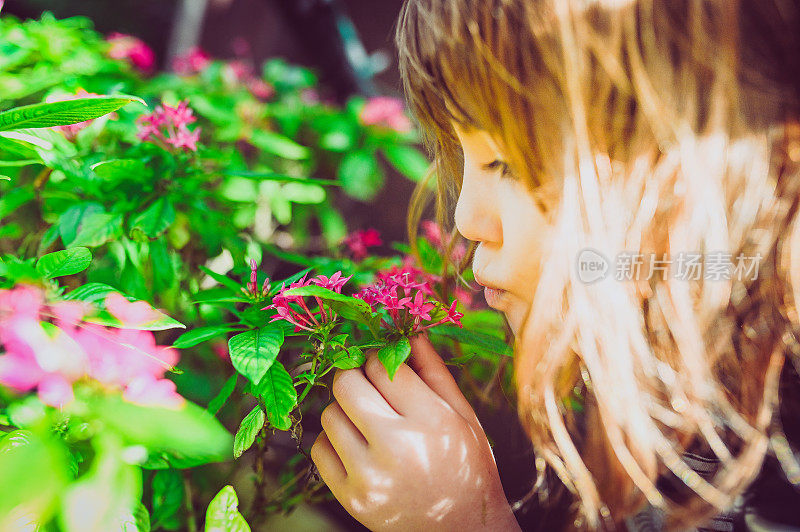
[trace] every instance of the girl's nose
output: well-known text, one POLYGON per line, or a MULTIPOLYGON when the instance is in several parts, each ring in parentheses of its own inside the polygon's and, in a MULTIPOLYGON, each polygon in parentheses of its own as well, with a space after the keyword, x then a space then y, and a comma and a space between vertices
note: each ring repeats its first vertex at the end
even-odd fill
POLYGON ((481 181, 480 176, 474 176, 470 170, 465 170, 464 176, 455 211, 455 223, 460 234, 466 239, 478 242, 498 244, 502 243, 502 231, 499 208, 496 196, 490 184, 481 181))

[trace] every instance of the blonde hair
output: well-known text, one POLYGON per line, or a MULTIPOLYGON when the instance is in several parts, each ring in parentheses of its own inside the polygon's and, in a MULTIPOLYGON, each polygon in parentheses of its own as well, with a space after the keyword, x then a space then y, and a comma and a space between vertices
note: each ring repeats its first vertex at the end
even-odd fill
MULTIPOLYGON (((732 503, 756 477, 771 446, 783 441, 777 413, 779 381, 794 374, 783 368, 786 355, 797 351, 797 299, 800 288, 800 231, 796 215, 800 190, 800 127, 797 122, 800 63, 800 12, 796 1, 674 0, 406 0, 396 32, 400 70, 409 107, 418 120, 435 165, 440 211, 450 213, 460 185, 464 159, 452 124, 484 130, 501 146, 513 173, 526 183, 550 221, 550 244, 541 250, 541 274, 527 322, 517 343, 515 366, 519 413, 537 452, 578 497, 583 522, 593 527, 620 522, 648 503, 666 509, 668 527, 695 525, 732 503), (612 258, 623 252, 675 257, 684 252, 758 259, 757 277, 689 280, 654 276, 624 282, 609 278, 590 284, 578 281, 575 260, 586 247, 612 258), (710 452, 722 462, 712 478, 701 478, 681 457, 688 449, 710 452), (668 498, 656 481, 671 472, 691 490, 688 496, 668 498), (564 406, 576 387, 585 391, 585 412, 579 415, 564 406)), ((791 458, 785 447, 777 454, 791 458)))

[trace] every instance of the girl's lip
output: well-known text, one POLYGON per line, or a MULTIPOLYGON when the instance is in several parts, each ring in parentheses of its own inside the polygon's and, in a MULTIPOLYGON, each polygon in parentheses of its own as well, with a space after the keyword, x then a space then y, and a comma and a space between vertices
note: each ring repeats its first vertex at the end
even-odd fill
POLYGON ((507 306, 508 300, 508 292, 504 290, 495 288, 485 287, 484 290, 484 294, 486 301, 489 306, 498 310, 503 310, 507 306))

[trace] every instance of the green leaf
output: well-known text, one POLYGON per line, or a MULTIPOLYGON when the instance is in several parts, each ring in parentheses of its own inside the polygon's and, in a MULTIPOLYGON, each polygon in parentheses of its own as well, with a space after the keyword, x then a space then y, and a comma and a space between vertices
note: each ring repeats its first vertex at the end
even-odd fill
POLYGON ((379 168, 374 153, 366 150, 359 150, 348 153, 343 159, 337 171, 337 176, 347 194, 354 198, 364 201, 369 201, 374 197, 383 185, 384 177, 379 168))
POLYGON ((208 340, 237 329, 230 326, 207 326, 190 330, 183 334, 173 343, 173 347, 182 349, 185 348, 192 347, 208 340))
POLYGON ((128 444, 141 445, 153 454, 165 453, 176 458, 175 464, 188 464, 193 466, 205 463, 225 461, 231 459, 232 437, 213 415, 196 405, 187 401, 179 408, 168 408, 141 406, 122 400, 119 396, 96 396, 92 400, 92 410, 108 430, 119 434, 128 444))
POLYGON ((78 230, 84 219, 95 213, 105 213, 103 206, 97 203, 87 202, 74 205, 65 210, 60 216, 58 220, 58 226, 64 245, 67 246, 76 238, 78 230))
POLYGON ((506 342, 499 338, 488 334, 448 325, 440 325, 430 329, 429 332, 432 336, 440 335, 454 340, 460 343, 479 347, 492 352, 508 356, 513 356, 513 349, 506 342))
POLYGON ((199 269, 208 275, 221 284, 227 287, 237 293, 241 293, 241 285, 235 281, 231 279, 226 276, 213 271, 206 267, 201 265, 199 269))
POLYGON ((229 352, 232 364, 237 371, 246 377, 254 384, 258 384, 274 362, 284 341, 282 328, 272 325, 244 332, 232 337, 229 341, 229 352))
POLYGON ((430 163, 424 155, 413 147, 401 144, 396 144, 392 145, 387 145, 382 147, 383 152, 390 164, 407 177, 417 183, 425 174, 428 170, 430 163))
POLYGON ((381 348, 378 352, 378 357, 386 369, 391 381, 399 367, 408 357, 411 353, 411 349, 409 341, 407 337, 401 337, 400 339, 390 343, 381 348))
POLYGON ((273 131, 259 129, 252 132, 249 140, 256 147, 264 151, 281 157, 286 159, 297 160, 307 159, 310 155, 310 149, 299 144, 287 137, 273 131))
POLYGON ((0 131, 25 128, 39 128, 74 124, 99 117, 114 111, 133 101, 144 103, 141 99, 131 96, 98 96, 100 97, 82 98, 58 102, 36 104, 14 108, 0 113, 0 131))
POLYGON ((91 168, 95 175, 105 180, 110 181, 133 179, 152 176, 152 171, 145 166, 144 162, 138 159, 115 159, 93 164, 91 168))
POLYGON ((86 269, 91 263, 92 255, 89 249, 84 247, 76 247, 65 250, 62 250, 44 255, 37 261, 36 266, 37 271, 46 278, 53 278, 78 273, 86 269))
POLYGON ((69 486, 61 496, 60 525, 65 532, 74 532, 112 530, 132 530, 131 526, 137 521, 134 515, 140 501, 142 488, 140 471, 123 460, 121 443, 116 435, 104 434, 93 441, 96 452, 90 471, 69 486))
POLYGON ((292 424, 289 415, 296 405, 297 395, 291 376, 280 362, 275 361, 270 367, 266 374, 257 385, 253 387, 253 393, 263 400, 267 417, 271 425, 280 430, 288 430, 292 424))
POLYGON ((90 303, 102 310, 96 315, 84 317, 84 321, 112 327, 122 327, 131 329, 156 331, 177 328, 186 328, 182 323, 154 308, 152 310, 154 318, 148 322, 136 324, 123 323, 104 310, 104 302, 107 296, 113 292, 121 293, 131 302, 141 301, 110 286, 102 283, 88 283, 64 295, 64 299, 83 301, 90 303))
POLYGON ((184 483, 181 475, 176 469, 165 469, 155 473, 152 482, 152 504, 153 512, 152 519, 154 528, 178 529, 180 525, 177 515, 183 503, 184 497, 184 483))
POLYGON ((239 375, 235 373, 227 379, 219 393, 210 401, 207 409, 212 415, 216 415, 225 404, 235 389, 239 375))
POLYGON ((259 432, 264 425, 266 417, 263 410, 257 405, 247 415, 241 422, 237 432, 234 438, 234 445, 233 450, 234 458, 238 458, 247 450, 252 446, 259 432))
POLYGON ((171 201, 165 197, 161 197, 143 212, 132 218, 130 222, 131 230, 131 236, 135 239, 134 235, 140 234, 150 238, 156 238, 169 228, 175 219, 175 211, 171 201))
POLYGON ((319 286, 311 285, 307 286, 294 288, 286 291, 285 295, 305 296, 318 297, 328 304, 328 306, 345 319, 349 319, 367 325, 375 336, 377 336, 377 315, 373 313, 368 303, 358 298, 337 293, 333 291, 319 286))
POLYGON ((205 532, 250 532, 250 528, 244 518, 238 511, 238 498, 232 486, 227 485, 214 497, 207 508, 205 526, 205 532))
POLYGON ((363 365, 366 360, 366 357, 361 348, 353 346, 345 350, 338 352, 334 357, 332 365, 336 368, 345 370, 357 368, 363 365))
POLYGON ((0 439, 0 516, 0 530, 18 530, 20 516, 24 516, 34 522, 44 523, 48 521, 53 513, 59 497, 68 480, 67 457, 63 446, 49 439, 41 438, 28 431, 12 431, 0 439))
POLYGON ((122 227, 122 218, 119 214, 99 213, 93 213, 86 216, 81 220, 80 227, 74 240, 67 245, 70 247, 82 246, 91 247, 100 246, 120 234, 122 227))

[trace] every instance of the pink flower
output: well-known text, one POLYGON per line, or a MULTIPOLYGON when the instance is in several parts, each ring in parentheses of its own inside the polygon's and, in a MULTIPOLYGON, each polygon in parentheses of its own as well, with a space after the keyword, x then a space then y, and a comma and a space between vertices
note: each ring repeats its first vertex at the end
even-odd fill
POLYGON ((310 105, 314 105, 320 103, 320 98, 319 94, 315 89, 311 88, 305 88, 300 93, 300 98, 303 103, 310 105))
MULTIPOLYGON (((10 290, 0 290, 0 346, 5 353, 0 358, 0 383, 22 392, 37 390, 41 401, 52 406, 62 407, 73 400, 73 383, 86 378, 93 379, 112 390, 123 391, 125 396, 141 401, 142 393, 148 397, 148 404, 158 403, 164 406, 175 406, 183 399, 175 393, 174 383, 162 378, 164 373, 178 362, 178 352, 170 347, 158 346, 152 333, 147 331, 111 328, 81 321, 90 310, 86 304, 70 301, 45 302, 43 291, 34 287, 22 285, 10 290)), ((129 326, 140 325, 152 320, 154 311, 148 304, 140 302, 131 303, 120 294, 112 293, 106 299, 106 306, 110 313, 129 326)))
POLYGON ((351 233, 343 240, 343 244, 347 247, 349 252, 355 260, 363 260, 368 254, 367 248, 379 246, 383 244, 379 231, 373 228, 363 230, 358 230, 351 233))
POLYGON ((110 46, 108 54, 111 58, 119 60, 126 60, 136 68, 143 72, 151 72, 155 65, 155 55, 152 49, 146 45, 143 41, 134 36, 113 32, 106 39, 110 46))
POLYGON ((267 82, 259 78, 250 79, 247 84, 248 89, 253 96, 259 100, 266 101, 272 98, 275 93, 275 89, 267 82))
POLYGON ((431 220, 426 220, 421 222, 421 227, 423 231, 424 237, 436 247, 438 248, 443 245, 442 232, 440 226, 435 222, 431 220))
POLYGON ((233 40, 231 44, 231 48, 235 55, 240 56, 245 56, 249 55, 251 51, 251 47, 248 41, 240 36, 236 36, 233 40))
POLYGON ((166 104, 158 105, 152 114, 140 116, 137 120, 138 131, 136 136, 141 140, 173 147, 177 149, 184 148, 189 151, 197 151, 197 145, 201 128, 197 127, 193 130, 188 130, 188 125, 196 121, 193 111, 188 105, 186 101, 182 101, 174 108, 166 104))
POLYGON ((294 288, 315 285, 323 287, 340 293, 343 286, 350 277, 343 278, 341 272, 336 272, 329 278, 321 275, 315 278, 309 279, 303 278, 291 284, 288 288, 282 286, 278 294, 273 297, 272 304, 265 307, 261 310, 275 310, 277 314, 270 321, 284 320, 295 325, 295 332, 302 330, 313 332, 318 328, 336 319, 338 315, 331 309, 325 310, 322 300, 318 297, 313 297, 317 305, 317 311, 310 310, 308 304, 303 296, 285 295, 287 291, 294 288))
POLYGON ((429 312, 435 308, 435 304, 425 301, 423 291, 418 291, 411 306, 410 304, 408 311, 410 315, 420 318, 422 320, 426 320, 430 321, 431 319, 429 312))
POLYGON ((257 282, 258 272, 258 265, 255 260, 251 259, 250 264, 251 268, 250 279, 245 288, 242 288, 243 292, 247 295, 257 299, 263 298, 269 293, 271 286, 268 278, 264 281, 259 289, 257 282))
POLYGON ((211 62, 211 58, 205 51, 198 47, 191 47, 186 53, 175 58, 172 65, 174 71, 181 75, 192 75, 201 72, 207 68, 211 62))
POLYGON ((359 116, 362 123, 369 126, 376 126, 388 128, 402 133, 410 131, 413 128, 411 122, 404 112, 404 104, 399 98, 381 96, 370 98, 366 103, 362 109, 359 116))
POLYGON ((150 375, 142 375, 129 383, 123 394, 123 398, 132 403, 149 407, 154 406, 175 409, 182 407, 185 403, 185 399, 177 393, 175 383, 166 379, 157 379, 150 375))
POLYGON ((223 72, 223 76, 233 84, 245 82, 253 77, 253 67, 245 61, 239 60, 234 60, 226 63, 223 72))

